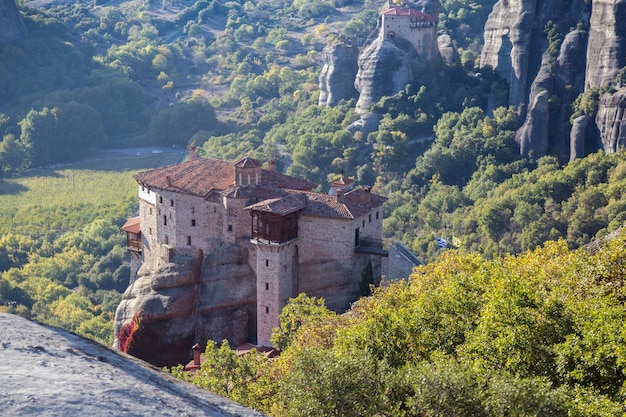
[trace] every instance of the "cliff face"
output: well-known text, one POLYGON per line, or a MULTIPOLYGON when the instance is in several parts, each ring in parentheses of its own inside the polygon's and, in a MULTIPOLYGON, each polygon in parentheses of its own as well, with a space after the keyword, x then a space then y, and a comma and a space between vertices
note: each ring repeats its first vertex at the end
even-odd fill
POLYGON ((128 347, 127 352, 160 366, 187 362, 191 345, 198 341, 213 340, 219 342, 226 338, 236 345, 246 342, 254 328, 244 324, 256 323, 256 282, 254 273, 248 264, 246 249, 234 245, 219 249, 206 256, 199 251, 192 254, 172 256, 171 261, 156 271, 140 270, 138 278, 128 287, 116 312, 115 325, 115 346, 124 351, 130 324, 138 314, 141 318, 140 333, 128 347))
POLYGON ((606 93, 600 97, 595 121, 601 135, 601 139, 604 151, 608 153, 617 151, 618 149, 626 147, 626 86, 613 93, 606 93))
POLYGON ((329 107, 337 105, 339 101, 343 99, 348 100, 357 97, 358 94, 354 86, 354 82, 358 69, 358 49, 350 45, 340 44, 332 44, 325 47, 322 53, 323 66, 319 78, 320 95, 318 104, 329 107))
POLYGON ((27 31, 16 4, 14 0, 0 0, 0 42, 9 42, 26 36, 27 31))
POLYGON ((495 5, 486 22, 484 32, 484 45, 481 55, 480 68, 490 67, 509 83, 509 104, 519 108, 525 105, 528 101, 528 92, 529 49, 531 37, 531 29, 536 17, 536 0, 499 0, 495 5))
POLYGON ((357 112, 361 114, 367 113, 371 104, 376 102, 384 96, 392 95, 403 89, 413 78, 413 67, 418 61, 418 55, 410 43, 399 38, 394 41, 385 41, 378 38, 362 50, 358 60, 358 71, 354 85, 360 94, 356 107, 357 112))
POLYGON ((626 65, 626 0, 593 0, 591 13, 588 45, 587 49, 586 88, 600 87, 611 85, 619 70, 626 65))
POLYGON ((611 153, 624 142, 619 137, 624 115, 620 108, 623 97, 618 91, 615 96, 605 95, 598 105, 598 112, 595 122, 587 118, 578 118, 573 132, 570 128, 571 105, 581 92, 590 88, 613 86, 616 76, 626 63, 626 0, 597 0, 587 3, 576 0, 566 3, 549 0, 500 0, 494 7, 485 26, 485 43, 481 56, 481 67, 491 67, 509 83, 509 104, 517 107, 525 121, 516 134, 522 156, 539 156, 545 153, 556 154, 565 160, 582 156, 597 149, 599 136, 604 150, 611 153), (558 53, 549 44, 543 31, 549 21, 564 37, 558 53), (589 27, 588 32, 579 28, 589 27))

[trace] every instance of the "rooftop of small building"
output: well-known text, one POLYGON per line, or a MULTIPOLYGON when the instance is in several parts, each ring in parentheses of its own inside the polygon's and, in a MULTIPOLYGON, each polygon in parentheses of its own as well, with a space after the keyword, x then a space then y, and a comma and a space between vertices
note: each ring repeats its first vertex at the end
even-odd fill
POLYGON ((128 219, 125 223, 121 228, 122 231, 133 233, 139 233, 140 231, 140 218, 139 216, 128 219))
POLYGON ((432 21, 438 21, 435 17, 422 11, 416 9, 396 6, 389 6, 384 8, 381 12, 382 15, 389 16, 404 16, 415 17, 427 22, 432 21))

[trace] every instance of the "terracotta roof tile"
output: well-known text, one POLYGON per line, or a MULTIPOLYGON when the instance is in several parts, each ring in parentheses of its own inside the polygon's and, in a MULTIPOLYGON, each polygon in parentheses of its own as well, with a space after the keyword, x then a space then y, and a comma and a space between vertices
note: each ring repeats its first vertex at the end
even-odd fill
POLYGON ((289 176, 275 171, 266 170, 262 170, 262 176, 261 180, 263 184, 271 187, 310 191, 319 185, 309 180, 289 176))
MULTIPOLYGON (((301 214, 316 217, 354 219, 367 213, 374 208, 379 207, 386 201, 386 198, 366 191, 362 189, 357 189, 344 194, 343 199, 331 195, 311 192, 300 192, 307 196, 308 203, 306 208, 302 210, 301 214)), ((297 191, 287 190, 287 192, 294 193, 297 191)))
POLYGON ((236 167, 241 168, 251 168, 260 167, 262 166, 262 162, 256 159, 246 156, 241 159, 234 164, 236 167))
POLYGON ((231 186, 234 182, 234 166, 232 161, 223 161, 214 159, 202 158, 192 160, 139 173, 134 176, 138 183, 153 188, 164 190, 184 193, 203 197, 207 197, 212 190, 223 190, 231 186))
POLYGON ((307 198, 305 194, 301 193, 289 194, 283 197, 264 200, 258 203, 249 206, 244 209, 249 210, 259 211, 276 214, 282 216, 290 214, 303 209, 307 206, 307 198))
POLYGON ((129 219, 125 222, 125 223, 121 228, 122 231, 133 233, 139 233, 140 231, 140 217, 134 217, 129 219))
POLYGON ((406 16, 422 18, 422 20, 428 22, 432 21, 436 21, 437 19, 431 15, 422 12, 415 9, 396 7, 387 7, 382 10, 381 14, 388 16, 406 16))

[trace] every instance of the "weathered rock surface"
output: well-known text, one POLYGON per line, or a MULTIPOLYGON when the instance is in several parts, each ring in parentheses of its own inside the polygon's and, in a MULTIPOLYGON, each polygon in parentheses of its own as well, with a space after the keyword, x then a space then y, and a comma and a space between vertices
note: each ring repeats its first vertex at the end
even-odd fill
POLYGON ((598 130, 593 119, 589 116, 585 114, 580 116, 573 120, 570 135, 570 162, 578 158, 582 158, 589 154, 596 151, 602 147, 602 143, 599 143, 598 134, 598 130))
POLYGON ((480 64, 480 68, 491 67, 509 84, 509 104, 519 109, 523 107, 528 101, 527 93, 529 66, 529 50, 532 26, 536 18, 536 0, 499 0, 495 5, 486 22, 484 32, 484 46, 482 50, 480 64))
POLYGON ((97 417, 130 416, 165 416, 262 417, 261 413, 243 407, 223 398, 176 379, 138 359, 116 352, 100 344, 63 330, 41 325, 13 315, 0 313, 0 392, 0 414, 15 417, 66 416, 80 415, 97 417))
POLYGON ((583 91, 584 85, 585 66, 586 60, 585 60, 587 33, 581 30, 573 30, 566 35, 561 45, 557 59, 558 70, 557 73, 557 83, 559 89, 572 88, 576 90, 572 93, 574 97, 583 91))
POLYGON ((156 364, 165 365, 174 362, 181 363, 187 360, 190 346, 196 341, 213 340, 219 342, 226 338, 234 344, 246 342, 256 329, 248 325, 256 323, 256 283, 254 273, 248 264, 246 249, 233 245, 216 250, 205 257, 200 251, 192 254, 174 256, 171 261, 157 271, 140 270, 137 279, 128 287, 116 312, 115 325, 115 346, 119 346, 124 327, 129 326, 136 314, 140 314, 142 318, 142 327, 150 336, 136 342, 133 352, 141 352, 139 356, 156 364), (164 354, 158 357, 144 356, 150 349, 141 343, 159 343, 164 354))
POLYGON ((587 60, 585 88, 591 88, 612 85, 619 70, 626 65, 626 0, 593 0, 592 5, 592 11, 590 21, 589 38, 587 50, 587 60))
POLYGON ((367 113, 371 104, 375 103, 384 96, 392 95, 403 89, 406 85, 414 79, 413 67, 418 61, 418 54, 408 41, 398 38, 393 41, 376 38, 373 42, 362 50, 358 60, 358 71, 354 85, 360 94, 356 107, 356 111, 361 114, 367 113))
POLYGON ((595 121, 600 133, 600 137, 602 142, 604 151, 608 153, 615 152, 619 149, 626 147, 626 86, 613 93, 606 93, 600 97, 595 121))
POLYGON ((548 103, 549 93, 546 89, 535 95, 532 102, 530 104, 525 123, 516 133, 516 140, 520 146, 520 155, 527 156, 538 157, 546 154, 548 149, 549 104, 548 103))
POLYGON ((16 4, 14 0, 0 0, 0 42, 8 42, 27 36, 27 31, 16 4))
POLYGON ((521 127, 516 133, 516 139, 520 146, 520 154, 525 157, 532 156, 536 158, 545 155, 548 150, 548 144, 549 140, 548 133, 549 121, 548 100, 553 91, 553 76, 549 68, 549 63, 550 57, 546 52, 542 58, 542 63, 539 71, 531 86, 530 99, 530 103, 525 121, 521 127))
POLYGON ((437 39, 437 43, 439 54, 442 58, 447 64, 453 64, 458 62, 459 60, 458 52, 452 41, 451 37, 447 34, 441 34, 437 39))
POLYGON ((322 53, 323 66, 319 78, 320 95, 318 104, 324 106, 331 107, 337 105, 340 100, 347 100, 358 97, 358 93, 354 86, 354 82, 358 69, 358 49, 351 45, 339 44, 328 44, 324 49, 322 53))

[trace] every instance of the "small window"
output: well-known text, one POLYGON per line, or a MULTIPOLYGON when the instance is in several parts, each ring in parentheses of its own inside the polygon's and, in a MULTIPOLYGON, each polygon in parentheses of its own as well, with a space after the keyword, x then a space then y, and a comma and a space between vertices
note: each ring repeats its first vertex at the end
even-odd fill
POLYGON ((362 222, 362 226, 364 229, 365 225, 365 220, 363 220, 362 222))
POLYGON ((372 217, 370 213, 368 217, 368 222, 371 223, 372 217))
POLYGON ((159 196, 159 203, 163 203, 163 199, 162 196, 159 196))
POLYGON ((167 225, 167 217, 165 214, 163 217, 163 223, 166 227, 167 225))
POLYGON ((149 214, 152 215, 153 214, 152 209, 152 207, 150 207, 149 210, 149 214))
POLYGON ((196 221, 195 219, 191 219, 191 226, 194 227, 196 226, 196 221))
POLYGON ((265 283, 265 289, 268 290, 269 290, 269 283, 265 283))
POLYGON ((173 207, 174 205, 174 200, 170 200, 170 206, 173 207))
POLYGON ((141 188, 142 192, 145 191, 145 187, 143 185, 141 188))
POLYGON ((216 207, 214 207, 214 213, 216 213, 216 207))
POLYGON ((269 308, 267 305, 265 308, 265 313, 268 314, 269 314, 269 308))
POLYGON ((265 266, 268 267, 269 265, 269 260, 266 259, 265 262, 265 266))
POLYGON ((378 221, 379 217, 379 213, 377 210, 376 214, 376 218, 378 221))
POLYGON ((233 231, 233 225, 229 224, 228 227, 228 231, 231 232, 233 231))
POLYGON ((149 235, 152 235, 152 228, 149 228, 149 235))
POLYGON ((168 235, 165 235, 164 240, 165 244, 169 244, 169 239, 168 235))
POLYGON ((187 245, 190 246, 191 244, 191 236, 187 236, 187 245))

